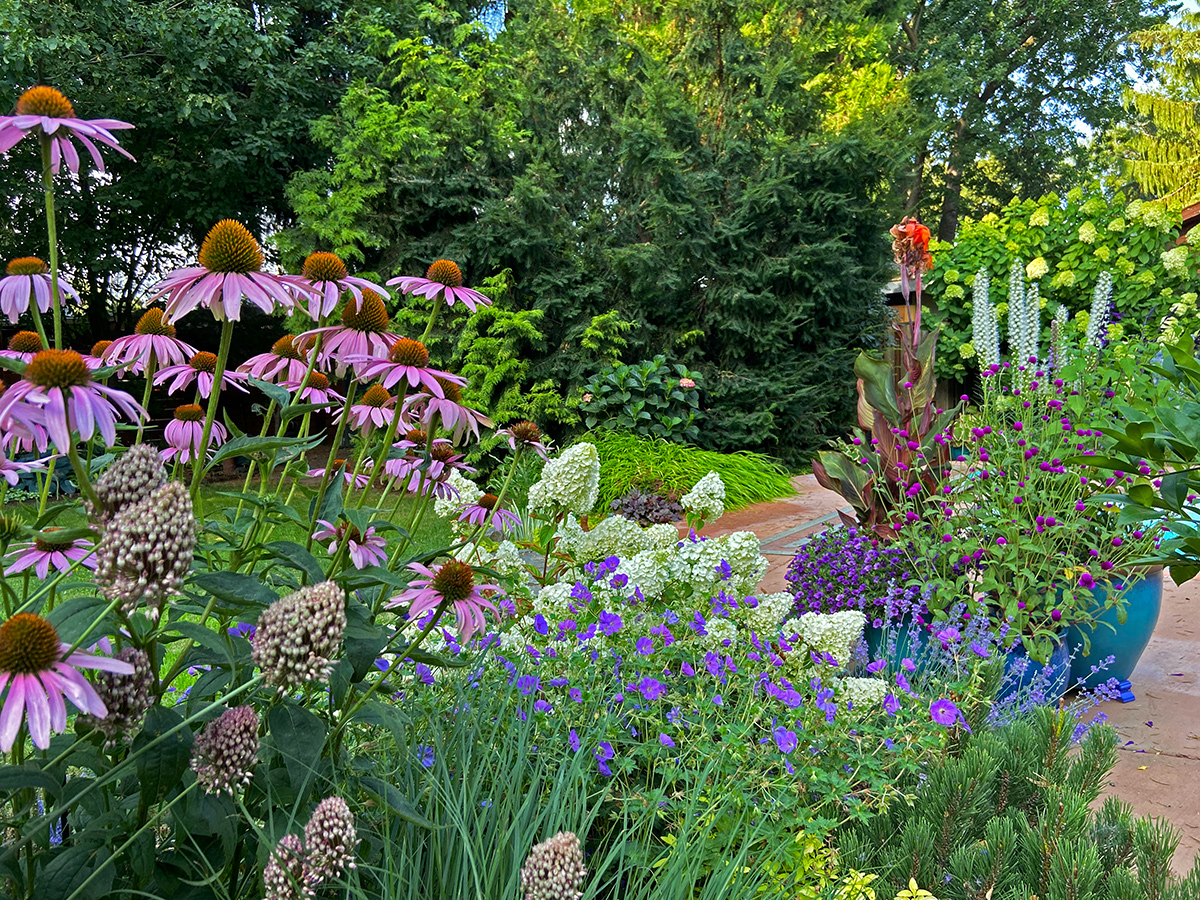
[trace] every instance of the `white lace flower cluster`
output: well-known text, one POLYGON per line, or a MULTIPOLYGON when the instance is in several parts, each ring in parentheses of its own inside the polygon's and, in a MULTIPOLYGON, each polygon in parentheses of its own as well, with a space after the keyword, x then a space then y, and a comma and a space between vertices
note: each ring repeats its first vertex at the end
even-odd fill
POLYGON ((741 624, 759 636, 774 640, 780 632, 782 623, 791 615, 795 606, 795 598, 789 591, 755 596, 756 603, 752 605, 747 601, 739 604, 737 616, 741 624))
POLYGON ((744 596, 753 592, 766 571, 768 563, 761 553, 758 538, 751 532, 742 531, 698 541, 684 540, 667 560, 667 578, 674 588, 685 588, 680 592, 686 594, 688 586, 692 595, 706 598, 717 595, 722 589, 732 595, 744 596), (728 571, 724 571, 723 563, 728 565, 728 571))
POLYGON ((678 542, 678 531, 673 524, 656 524, 644 529, 632 520, 616 514, 598 522, 590 531, 584 531, 575 515, 568 514, 558 529, 558 551, 570 555, 581 564, 614 556, 625 558, 644 551, 658 551, 672 549, 678 542))
POLYGON ((1078 228, 1078 239, 1082 242, 1088 244, 1093 244, 1098 236, 1097 230, 1094 224, 1090 221, 1086 221, 1078 228))
POLYGON ((826 614, 808 614, 789 620, 784 630, 792 629, 807 651, 815 652, 819 655, 828 654, 843 667, 849 662, 854 647, 862 635, 866 620, 865 614, 857 610, 844 610, 826 614))
POLYGON ((434 502, 434 508, 435 514, 442 518, 457 517, 463 508, 474 503, 484 495, 484 491, 473 481, 465 476, 457 469, 452 468, 446 482, 458 495, 445 498, 437 497, 434 502))
POLYGON ((1025 271, 1027 276, 1032 282, 1045 276, 1049 270, 1048 264, 1044 257, 1039 256, 1033 259, 1026 267, 1025 271))
POLYGON ((889 689, 888 683, 879 678, 845 677, 836 683, 841 689, 841 694, 857 709, 877 708, 882 702, 889 689))
POLYGON ((975 277, 972 289, 973 311, 973 347, 979 357, 981 369, 986 369, 999 364, 1000 354, 998 320, 989 298, 990 280, 986 269, 980 269, 975 277))
POLYGON ((569 510, 581 516, 589 513, 596 504, 599 490, 600 462, 596 446, 589 443, 578 443, 566 449, 545 464, 540 479, 529 489, 529 505, 533 510, 558 506, 569 510))
POLYGON ((680 503, 686 508, 708 523, 714 522, 722 516, 725 510, 726 491, 722 480, 716 472, 710 471, 693 486, 691 490, 681 498, 680 503))

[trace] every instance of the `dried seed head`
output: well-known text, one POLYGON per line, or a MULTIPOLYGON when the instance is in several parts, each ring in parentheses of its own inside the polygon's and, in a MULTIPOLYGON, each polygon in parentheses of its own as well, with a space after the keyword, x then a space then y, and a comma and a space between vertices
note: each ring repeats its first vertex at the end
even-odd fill
POLYGON ((510 425, 508 430, 520 443, 529 444, 535 443, 541 440, 542 435, 537 425, 530 421, 526 420, 521 420, 510 425))
POLYGON ((318 883, 339 878, 346 868, 355 868, 356 849, 358 842, 354 818, 344 799, 335 796, 324 799, 315 809, 304 831, 304 845, 308 855, 309 872, 318 883))
POLYGON ((197 775, 197 779, 207 793, 234 792, 241 785, 249 783, 257 757, 259 746, 259 718, 253 707, 247 705, 226 710, 220 717, 208 723, 194 742, 191 766, 197 775))
POLYGON ((361 306, 357 308, 353 301, 348 302, 343 306, 342 321, 345 327, 368 333, 385 333, 391 323, 382 297, 373 290, 363 288, 361 306))
POLYGON ((348 277, 348 272, 344 263, 335 253, 317 251, 311 254, 305 260, 302 271, 303 277, 314 282, 336 282, 348 277))
POLYGON ((8 343, 8 350, 14 352, 25 354, 35 354, 46 349, 41 337, 36 332, 28 331, 17 331, 10 339, 8 343))
POLYGON ((24 257, 11 260, 6 266, 6 274, 10 276, 17 276, 43 274, 47 274, 50 270, 44 261, 36 257, 24 257))
POLYGON ((39 85, 26 90, 19 99, 16 107, 18 115, 63 119, 76 117, 73 106, 63 93, 52 87, 39 85))
POLYGON ((194 557, 196 538, 196 524, 189 490, 179 482, 169 482, 155 490, 145 499, 123 508, 112 519, 97 549, 96 583, 108 600, 120 600, 127 614, 144 604, 151 618, 157 620, 168 597, 181 591, 194 557))
POLYGON ((29 613, 17 613, 0 626, 0 672, 12 674, 32 674, 48 670, 62 658, 62 649, 58 634, 52 624, 40 616, 29 613))
POLYGON ((148 309, 140 318, 135 328, 135 334, 175 337, 177 332, 175 326, 166 321, 164 310, 156 307, 148 309))
POLYGON ((445 259, 439 259, 429 266, 425 278, 440 284, 451 287, 461 287, 463 283, 463 278, 461 270, 455 262, 445 259))
POLYGON ((152 692, 154 679, 147 654, 141 650, 130 646, 117 652, 114 658, 129 663, 134 669, 133 674, 127 675, 101 671, 96 673, 93 680, 95 688, 106 708, 108 714, 102 718, 86 716, 85 720, 97 731, 105 737, 105 749, 109 751, 130 740, 141 730, 145 714, 153 702, 152 692))
POLYGON ((328 581, 317 585, 305 587, 272 603, 259 618, 253 640, 253 659, 264 675, 267 682, 283 690, 301 687, 313 681, 327 682, 332 661, 340 649, 346 624, 344 591, 335 583, 328 581))
POLYGON ((137 444, 110 466, 95 482, 94 489, 101 504, 101 510, 91 509, 92 516, 98 516, 105 522, 123 508, 146 498, 166 482, 166 472, 161 459, 154 447, 146 444, 137 444))
POLYGON ((577 900, 587 871, 584 866, 582 851, 578 837, 572 832, 560 832, 553 837, 534 846, 530 852, 520 874, 521 887, 527 900, 577 900))
POLYGON ((244 225, 232 219, 224 219, 214 225, 204 240, 198 256, 200 265, 212 272, 225 274, 232 273, 246 274, 260 271, 264 261, 263 253, 257 241, 244 225))

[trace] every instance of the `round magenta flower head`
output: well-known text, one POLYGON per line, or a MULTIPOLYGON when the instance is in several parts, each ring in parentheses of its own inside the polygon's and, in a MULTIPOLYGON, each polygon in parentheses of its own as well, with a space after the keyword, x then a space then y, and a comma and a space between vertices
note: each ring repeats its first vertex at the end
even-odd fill
POLYGON ((475 290, 463 286, 463 276, 460 268, 454 261, 440 258, 428 267, 425 277, 405 276, 396 277, 387 282, 388 286, 398 286, 404 292, 432 299, 441 294, 447 306, 451 306, 460 301, 473 313, 477 304, 486 306, 491 304, 491 300, 485 295, 475 290))
POLYGON ((1056 623, 1060 621, 1062 617, 1062 613, 1060 609, 1055 609, 1051 611, 1051 619, 1056 623))
POLYGON ((410 563, 408 568, 426 577, 410 582, 410 587, 389 602, 389 608, 408 604, 407 619, 412 621, 444 604, 454 607, 461 643, 466 644, 474 634, 486 626, 484 610, 496 612, 496 607, 480 593, 485 590, 500 593, 502 589, 492 584, 476 585, 474 567, 464 562, 453 559, 431 569, 419 563, 410 563))
POLYGON ((520 873, 521 888, 526 900, 578 900, 587 871, 584 865, 581 845, 577 836, 570 832, 559 832, 552 837, 532 847, 520 873))
MULTIPOLYGON (((386 359, 391 346, 401 337, 389 331, 391 322, 383 297, 374 291, 367 289, 362 292, 361 300, 357 305, 349 302, 343 307, 340 325, 314 329, 300 335, 301 339, 315 338, 319 335, 324 335, 317 362, 325 368, 333 367, 336 375, 343 376, 352 361, 386 359)), ((361 362, 354 362, 355 373, 362 379, 361 362)))
MULTIPOLYGON (((199 404, 186 404, 176 407, 172 421, 168 423, 164 430, 164 438, 168 446, 160 452, 163 459, 168 460, 179 457, 180 462, 186 464, 199 458, 204 425, 205 411, 199 404)), ((219 421, 213 420, 206 454, 210 455, 228 439, 228 433, 219 421)))
POLYGON ((259 748, 259 717, 253 707, 247 705, 226 710, 220 717, 209 722, 195 739, 190 767, 196 772, 198 781, 207 793, 235 793, 238 787, 250 783, 259 748))
MULTIPOLYGON (((45 314, 52 307, 52 292, 51 277, 47 263, 36 257, 22 257, 11 260, 7 265, 5 277, 0 278, 0 312, 8 316, 10 323, 16 323, 21 315, 29 309, 31 297, 36 302, 38 310, 45 314)), ((76 290, 67 283, 60 274, 58 278, 59 291, 63 294, 73 296, 77 302, 81 300, 76 290)))
POLYGON ((6 577, 33 567, 39 579, 44 580, 48 577, 50 566, 60 572, 69 571, 76 562, 88 568, 95 568, 97 564, 92 554, 93 546, 91 542, 81 539, 64 542, 55 541, 53 532, 60 529, 48 528, 36 536, 33 542, 13 549, 17 558, 4 572, 6 577))
POLYGON ((78 173, 81 161, 73 141, 78 140, 88 152, 99 171, 104 172, 104 164, 97 143, 113 149, 132 160, 132 156, 120 146, 112 131, 133 128, 133 124, 111 119, 84 120, 75 117, 74 108, 66 96, 56 89, 46 86, 35 86, 24 92, 17 103, 15 116, 0 117, 0 152, 5 154, 27 134, 47 135, 51 144, 51 169, 57 175, 61 161, 65 160, 70 171, 78 173))
POLYGON ((89 509, 90 514, 106 522, 122 509, 148 497, 165 483, 167 478, 166 472, 157 450, 149 444, 136 444, 107 468, 94 482, 93 488, 101 509, 89 509))
MULTIPOLYGON (((397 414, 395 409, 396 399, 382 385, 372 384, 364 393, 357 403, 351 406, 348 412, 350 425, 369 434, 374 428, 387 428, 397 414)), ((334 417, 334 423, 339 423, 344 410, 339 408, 334 417)))
POLYGON ((478 411, 464 405, 461 385, 466 381, 456 376, 442 376, 437 379, 441 390, 441 395, 430 392, 424 392, 412 396, 405 402, 405 412, 411 411, 427 431, 435 428, 438 424, 453 435, 454 442, 458 442, 468 429, 478 441, 480 426, 491 427, 492 421, 478 411))
POLYGON ((338 878, 348 868, 354 869, 358 842, 354 817, 345 800, 337 796, 326 798, 318 804, 304 830, 304 843, 310 875, 318 884, 338 878))
POLYGON ((486 526, 501 532, 507 532, 520 527, 520 517, 515 513, 498 506, 498 498, 495 494, 486 493, 473 504, 467 506, 459 515, 459 520, 478 526, 486 526))
POLYGON ((237 367, 237 371, 256 379, 269 382, 286 381, 297 383, 304 378, 308 370, 307 356, 315 344, 315 338, 311 337, 303 340, 298 336, 286 335, 276 340, 269 353, 258 354, 237 367))
POLYGON ((311 877, 308 870, 307 859, 300 836, 288 833, 278 842, 263 870, 264 900, 307 900, 315 896, 311 877))
POLYGON ((177 269, 152 288, 150 302, 166 297, 166 314, 174 322, 201 305, 207 307, 218 321, 240 321, 243 297, 268 314, 278 305, 291 312, 295 302, 293 294, 310 295, 313 289, 299 276, 267 274, 262 271, 264 256, 257 241, 245 226, 233 219, 224 219, 215 224, 202 243, 198 257, 199 266, 177 269))
POLYGON ((349 274, 343 261, 334 253, 319 251, 309 255, 304 262, 302 277, 313 289, 309 302, 309 314, 317 322, 335 309, 343 293, 347 292, 353 297, 356 310, 361 308, 364 290, 370 290, 386 299, 389 295, 384 288, 366 279, 349 274))
POLYGON ((194 558, 197 530, 190 494, 186 486, 179 482, 169 482, 154 490, 141 500, 123 507, 111 520, 97 549, 96 583, 107 600, 119 600, 126 615, 143 605, 151 619, 157 620, 167 599, 181 592, 194 558))
POLYGON ((5 350, 0 352, 2 356, 28 363, 32 360, 35 355, 46 348, 40 336, 34 331, 21 330, 17 332, 10 338, 5 350))
POLYGON ((282 691, 303 687, 313 681, 328 682, 333 659, 339 651, 346 626, 345 597, 343 589, 331 580, 316 585, 304 587, 272 603, 260 616, 252 642, 252 658, 263 674, 267 683, 276 686, 282 691))
POLYGON ((116 443, 116 425, 119 414, 133 421, 146 417, 146 411, 128 394, 93 381, 90 370, 79 353, 71 350, 46 349, 36 354, 26 367, 23 379, 0 394, 0 428, 11 429, 14 421, 30 421, 43 426, 59 451, 65 453, 74 446, 73 432, 86 441, 99 431, 107 447, 116 443))
POLYGON ((11 751, 22 723, 27 717, 29 732, 36 748, 48 749, 51 734, 66 731, 67 712, 64 697, 83 712, 101 718, 107 716, 107 709, 95 690, 78 670, 88 668, 128 675, 135 673, 133 666, 124 661, 77 651, 69 654, 70 645, 60 641, 54 626, 39 615, 19 612, 0 625, 0 690, 8 689, 0 714, 0 751, 7 753, 11 751))
POLYGON ((511 449, 515 451, 520 447, 532 449, 544 460, 548 459, 548 449, 544 436, 536 424, 527 420, 520 420, 495 433, 506 438, 511 449))
POLYGON ((134 334, 121 337, 111 342, 100 357, 105 365, 125 367, 127 371, 136 374, 143 372, 151 359, 158 365, 185 364, 196 351, 194 347, 177 339, 175 326, 166 320, 166 314, 163 309, 155 307, 147 310, 138 320, 134 334))
MULTIPOLYGON (((105 738, 105 749, 110 751, 131 740, 141 730, 146 713, 153 702, 154 676, 147 653, 130 645, 115 653, 114 658, 129 663, 133 668, 133 674, 124 674, 102 671, 96 676, 95 690, 107 709, 107 715, 102 718, 86 716, 85 721, 105 738)), ((105 638, 100 644, 108 649, 108 642, 105 638)))
MULTIPOLYGON (((194 381, 202 398, 210 397, 215 378, 218 359, 217 355, 207 351, 199 351, 191 356, 185 364, 165 367, 154 376, 154 384, 162 384, 170 381, 167 393, 172 394, 191 385, 194 381)), ((243 384, 249 376, 239 372, 227 370, 222 373, 220 389, 224 390, 231 386, 244 393, 249 393, 243 384)))

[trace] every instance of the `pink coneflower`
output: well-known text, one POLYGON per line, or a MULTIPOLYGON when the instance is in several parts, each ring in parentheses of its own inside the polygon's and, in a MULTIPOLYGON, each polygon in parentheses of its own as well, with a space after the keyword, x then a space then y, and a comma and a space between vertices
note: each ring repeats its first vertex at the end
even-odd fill
MULTIPOLYGON (((185 404, 176 408, 173 419, 164 429, 164 437, 168 447, 159 453, 164 460, 170 460, 178 456, 181 463, 186 464, 198 458, 204 427, 205 411, 199 404, 185 404)), ((224 426, 218 421, 214 420, 212 426, 207 449, 209 454, 227 441, 228 434, 224 426)))
POLYGON ((132 156, 120 146, 112 131, 133 128, 133 124, 111 119, 84 120, 76 118, 72 104, 60 91, 47 86, 36 86, 24 92, 18 101, 15 116, 0 117, 0 152, 5 154, 27 134, 44 134, 51 139, 51 172, 58 173, 61 159, 65 159, 70 172, 78 174, 80 158, 72 140, 77 139, 88 151, 98 169, 104 171, 104 164, 96 142, 111 148, 132 160, 132 156))
POLYGON ((38 333, 31 331, 18 331, 10 339, 5 350, 0 352, 0 356, 19 360, 28 364, 38 352, 47 348, 38 333))
POLYGON ((84 361, 93 372, 106 366, 102 357, 104 353, 112 344, 113 340, 102 340, 94 343, 88 353, 82 353, 81 355, 84 361))
POLYGON ((82 668, 96 669, 122 675, 134 675, 134 667, 128 662, 77 651, 68 654, 71 645, 61 641, 53 625, 41 616, 19 612, 0 626, 0 689, 9 688, 0 715, 0 750, 6 753, 11 751, 27 712, 29 731, 35 747, 44 750, 48 748, 51 734, 65 732, 67 713, 64 697, 82 712, 101 718, 107 716, 107 708, 92 686, 78 670, 82 668))
POLYGON ((457 382, 441 379, 439 383, 443 396, 439 397, 431 393, 422 393, 414 395, 406 402, 404 410, 406 414, 411 410, 428 431, 440 423, 441 427, 452 434, 455 441, 459 440, 468 429, 477 440, 479 436, 479 426, 489 427, 493 424, 486 416, 475 410, 463 405, 461 389, 457 382))
POLYGON ((0 429, 11 430, 23 420, 42 425, 60 452, 67 453, 75 447, 71 432, 77 432, 82 440, 90 440, 98 429, 107 447, 116 443, 116 421, 122 415, 135 422, 148 414, 129 394, 93 381, 90 370, 79 353, 69 350, 48 349, 37 353, 27 366, 22 380, 7 388, 0 397, 0 429))
MULTIPOLYGON (((52 285, 48 265, 42 260, 35 257, 15 258, 7 264, 5 277, 0 278, 0 311, 7 315, 11 323, 16 323, 21 315, 29 309, 31 296, 36 299, 37 308, 42 314, 50 311, 52 304, 52 285)), ((79 302, 79 294, 59 275, 58 286, 61 293, 72 296, 79 302)))
POLYGON ((431 569, 419 563, 412 563, 407 567, 426 577, 410 582, 410 587, 389 601, 388 606, 395 607, 408 604, 407 619, 414 620, 444 603, 451 604, 455 609, 461 644, 466 644, 473 634, 487 626, 483 610, 491 610, 495 615, 497 607, 482 595, 481 590, 502 593, 498 586, 491 584, 476 585, 473 566, 458 560, 450 560, 431 569))
POLYGON ((153 355, 156 365, 185 364, 189 358, 197 352, 195 348, 176 338, 176 327, 167 321, 165 311, 160 308, 150 308, 140 317, 133 334, 117 338, 103 352, 101 358, 106 366, 124 366, 129 373, 142 374, 153 355))
POLYGON ((520 420, 495 433, 506 438, 511 449, 515 452, 519 447, 526 447, 533 450, 544 460, 548 460, 548 450, 543 435, 537 425, 527 420, 520 420))
MULTIPOLYGON (((355 475, 348 465, 346 459, 334 459, 328 465, 331 478, 340 470, 346 483, 360 489, 365 488, 369 483, 371 478, 370 474, 362 473, 355 475)), ((312 477, 323 478, 326 473, 326 466, 308 470, 307 475, 312 477)))
POLYGON ((309 282, 314 291, 309 302, 309 315, 318 322, 336 308, 342 293, 348 292, 354 297, 356 310, 361 308, 364 290, 370 290, 385 298, 389 296, 384 288, 361 277, 349 275, 344 262, 335 254, 321 251, 310 254, 305 260, 302 277, 309 282))
POLYGON ((344 540, 347 544, 350 557, 355 568, 360 570, 373 565, 383 565, 387 562, 386 540, 378 534, 373 526, 368 526, 365 532, 361 532, 355 525, 347 523, 340 523, 336 526, 324 519, 318 519, 316 524, 324 526, 312 534, 313 540, 322 541, 329 540, 328 553, 333 556, 344 540))
POLYGON ((10 450, 14 453, 33 453, 44 454, 49 446, 49 435, 46 428, 29 417, 39 415, 40 411, 35 408, 19 404, 14 406, 11 416, 6 420, 0 419, 0 449, 10 450))
POLYGON ((237 371, 256 379, 269 382, 282 381, 300 382, 308 371, 307 353, 311 351, 315 343, 315 337, 301 340, 299 336, 286 335, 275 342, 270 352, 256 355, 240 365, 237 371))
POLYGON ((479 498, 475 503, 466 507, 460 514, 458 519, 477 526, 487 526, 498 531, 506 532, 519 527, 521 523, 519 517, 513 512, 498 506, 498 496, 488 493, 479 498))
POLYGON ((461 270, 455 262, 444 259, 438 259, 428 269, 425 277, 401 276, 387 281, 388 286, 398 285, 403 292, 435 299, 440 293, 448 307, 460 301, 473 312, 477 304, 487 306, 492 302, 486 295, 472 289, 463 287, 463 278, 461 270))
POLYGON ((291 312, 295 302, 293 293, 308 295, 314 290, 299 276, 267 274, 261 271, 264 259, 259 243, 242 224, 232 219, 224 219, 215 224, 203 242, 198 255, 199 266, 181 268, 171 273, 152 289, 151 302, 166 296, 166 313, 175 322, 200 305, 207 307, 218 321, 240 321, 242 297, 269 314, 278 305, 291 312))
POLYGON ((347 356, 345 361, 354 365, 357 376, 364 380, 379 378, 383 388, 390 388, 404 381, 412 388, 422 387, 427 392, 440 398, 445 396, 440 383, 447 382, 462 385, 466 383, 464 378, 428 368, 430 358, 427 348, 419 341, 400 337, 388 351, 386 360, 370 356, 347 356))
MULTIPOLYGON (((384 388, 378 384, 369 386, 357 403, 351 406, 348 412, 350 425, 367 433, 376 428, 387 428, 397 414, 395 410, 395 398, 384 388)), ((334 417, 334 424, 340 422, 343 410, 339 409, 334 417)))
POLYGON ((21 462, 10 460, 2 454, 2 448, 0 448, 0 477, 4 478, 10 486, 16 486, 23 474, 44 471, 44 461, 40 460, 29 462, 21 462))
POLYGON ((77 562, 86 567, 95 569, 96 565, 92 543, 82 539, 65 542, 56 542, 52 540, 54 529, 47 529, 29 543, 13 549, 16 559, 4 572, 6 577, 33 567, 39 579, 45 580, 48 576, 51 565, 56 571, 63 572, 68 571, 77 562))
MULTIPOLYGON (((172 394, 196 382, 201 397, 206 398, 210 396, 215 377, 218 358, 215 354, 205 351, 196 352, 184 365, 168 366, 157 373, 154 378, 154 384, 161 384, 171 380, 167 393, 172 394)), ((221 391, 231 386, 244 393, 249 393, 242 383, 248 379, 247 375, 237 372, 227 370, 222 373, 221 391)))
POLYGON ((454 447, 445 439, 434 440, 427 456, 414 451, 419 447, 424 448, 424 433, 410 431, 407 439, 393 445, 406 451, 404 456, 388 459, 384 464, 385 473, 405 483, 405 489, 411 493, 429 493, 444 499, 450 499, 458 496, 458 492, 447 482, 450 472, 455 469, 465 473, 472 473, 476 470, 467 465, 462 454, 456 453, 454 447), (410 440, 415 433, 423 436, 420 441, 410 440))
POLYGON ((343 403, 346 398, 331 388, 328 377, 319 372, 314 371, 309 374, 307 380, 302 384, 298 381, 290 381, 282 382, 281 386, 286 388, 290 391, 298 391, 297 399, 303 402, 326 405, 343 403))
MULTIPOLYGON (((341 314, 342 325, 315 329, 301 334, 301 339, 325 335, 318 359, 325 368, 334 365, 337 376, 343 376, 351 360, 386 358, 391 347, 400 337, 389 331, 390 321, 382 296, 368 289, 362 292, 361 305, 357 308, 351 302, 345 305, 341 314)), ((355 372, 359 373, 361 362, 355 364, 355 372)))

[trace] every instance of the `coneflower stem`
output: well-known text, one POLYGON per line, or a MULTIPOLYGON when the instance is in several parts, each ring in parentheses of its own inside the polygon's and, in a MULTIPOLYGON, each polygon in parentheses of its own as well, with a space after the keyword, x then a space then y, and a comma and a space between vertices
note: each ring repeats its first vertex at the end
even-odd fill
POLYGON ((320 514, 323 501, 331 476, 334 460, 337 455, 349 418, 349 411, 353 403, 357 387, 357 380, 351 380, 341 416, 336 429, 329 455, 326 461, 323 474, 315 498, 315 502, 306 545, 306 550, 311 549, 313 540, 312 533, 315 529, 316 520, 320 514))
POLYGON ((146 361, 145 371, 146 383, 142 400, 142 407, 147 413, 146 419, 139 417, 138 429, 135 443, 141 443, 144 431, 145 424, 149 417, 149 404, 156 365, 156 356, 152 349, 146 361))
POLYGON ((80 491, 87 499, 94 509, 100 509, 100 504, 90 483, 90 476, 79 456, 77 446, 73 442, 68 449, 68 457, 74 470, 80 491))
POLYGON ((30 301, 30 309, 36 330, 41 340, 43 349, 50 346, 45 330, 35 296, 31 296, 30 301))
POLYGON ((444 303, 444 290, 439 292, 435 300, 426 329, 421 339, 421 343, 427 345, 441 309, 444 303))
POLYGON ((198 496, 200 484, 206 467, 208 446, 220 397, 220 390, 229 355, 234 324, 232 320, 225 319, 222 323, 221 337, 215 373, 199 449, 194 462, 192 482, 190 488, 194 504, 198 496))
MULTIPOLYGON (((48 234, 49 254, 54 322, 54 349, 62 349, 62 323, 61 302, 58 278, 58 257, 57 236, 53 184, 51 141, 50 136, 42 133, 40 137, 43 165, 43 182, 48 234)), ((36 300, 32 305, 36 306, 36 300)))

